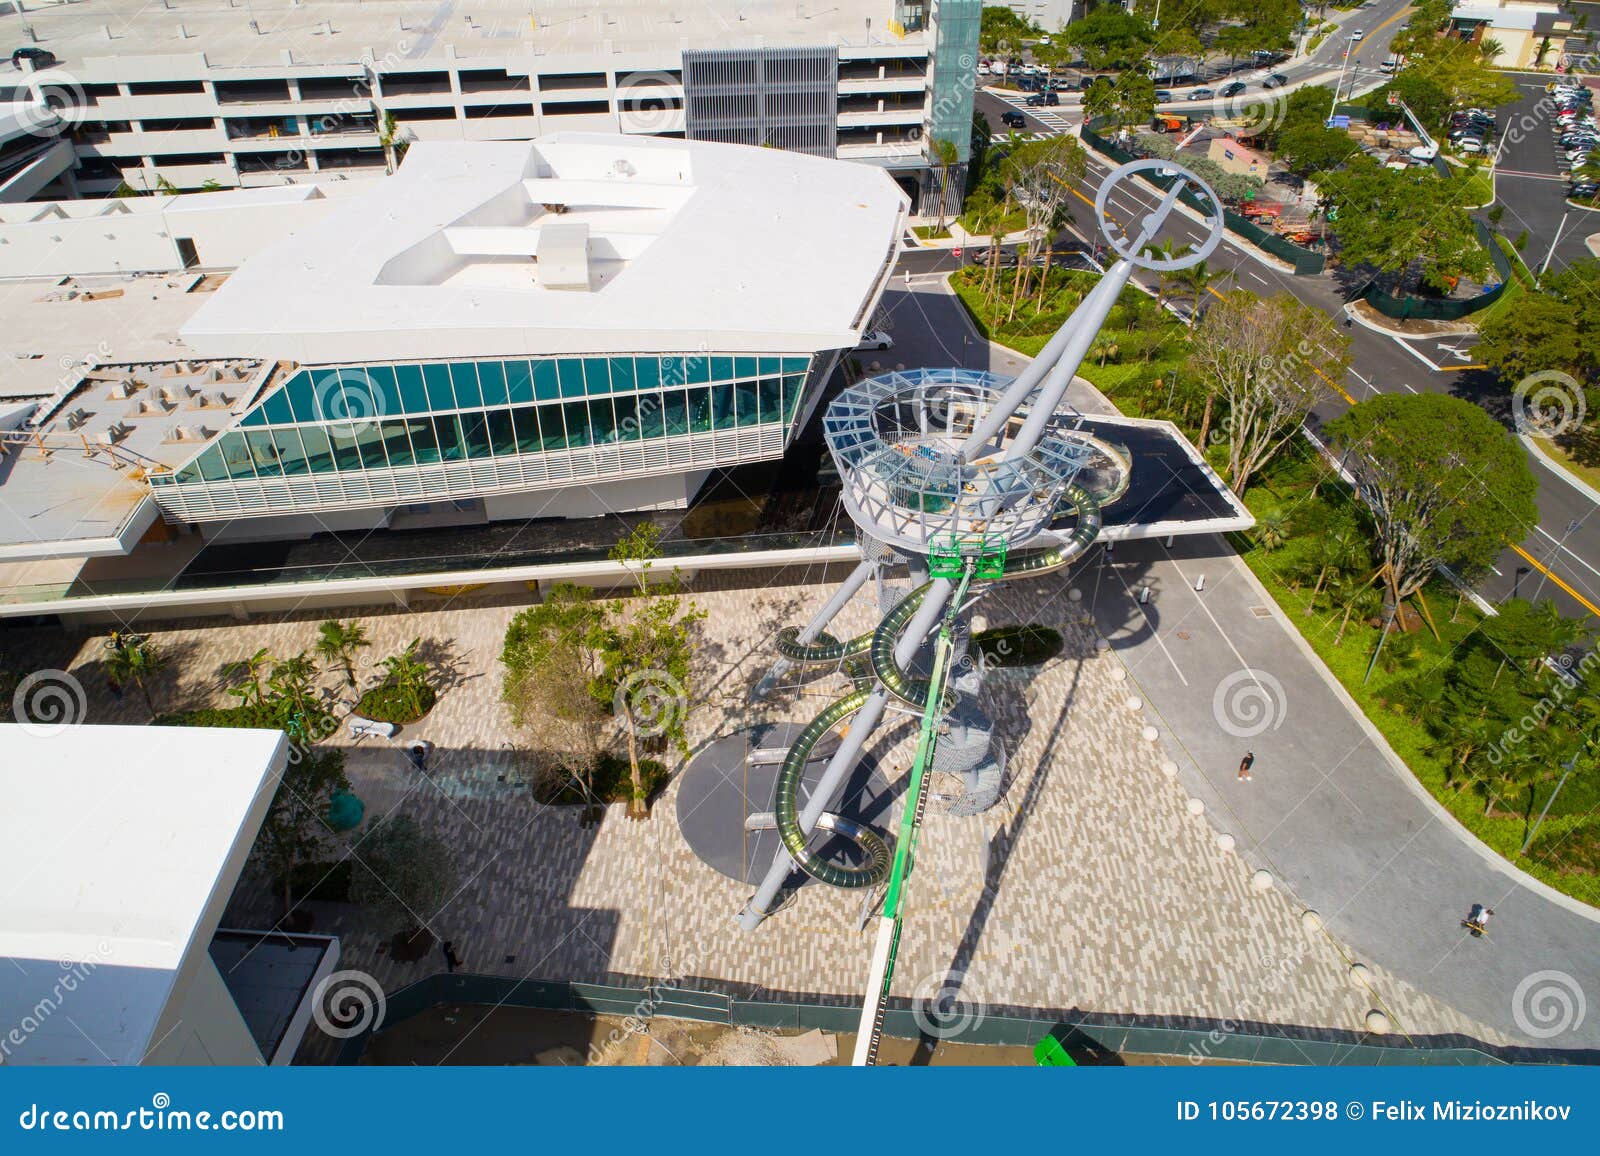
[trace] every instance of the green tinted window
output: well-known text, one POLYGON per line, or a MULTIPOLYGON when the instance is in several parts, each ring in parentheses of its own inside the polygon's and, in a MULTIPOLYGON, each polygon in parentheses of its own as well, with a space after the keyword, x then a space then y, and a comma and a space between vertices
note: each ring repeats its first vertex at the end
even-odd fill
POLYGON ((581 360, 573 359, 562 359, 557 364, 560 386, 560 397, 567 398, 583 396, 585 391, 581 360))
POLYGON ((750 378, 758 375, 757 364, 757 359, 753 357, 740 357, 735 359, 735 376, 742 378, 750 378))
POLYGON ((533 400, 532 372, 528 361, 516 360, 504 363, 504 372, 506 377, 508 401, 512 404, 528 403, 533 400))
POLYGON ((637 412, 640 431, 644 438, 662 437, 665 431, 662 397, 658 391, 637 395, 637 412))
POLYGON ((540 401, 554 400, 560 397, 559 375, 556 363, 548 359, 531 362, 535 388, 535 397, 540 401))
POLYGON ((783 360, 783 368, 785 373, 796 372, 803 372, 808 368, 809 359, 805 357, 785 357, 783 360))
POLYGON ((372 412, 378 416, 395 416, 404 412, 395 369, 391 366, 371 366, 367 371, 376 407, 372 412))
POLYGON ((537 453, 541 451, 540 431, 537 407, 529 406, 518 408, 512 411, 516 436, 516 447, 518 452, 525 454, 537 453))
POLYGON ((267 397, 259 407, 262 422, 269 424, 289 424, 294 420, 285 390, 279 389, 267 397))
POLYGON ((352 471, 361 469, 363 465, 358 439, 354 436, 358 427, 346 425, 328 427, 331 445, 336 466, 339 471, 352 471))
POLYGON ((613 392, 619 392, 635 389, 634 359, 630 357, 615 357, 610 359, 610 370, 613 392))
POLYGON ((728 357, 715 357, 710 359, 711 363, 711 380, 728 380, 733 376, 733 359, 728 357))
POLYGON ((417 365, 402 365, 395 368, 402 402, 402 413, 419 413, 428 411, 428 402, 421 367, 417 365))
POLYGON ((640 436, 638 409, 639 397, 630 395, 613 399, 616 423, 615 439, 619 441, 629 441, 638 440, 640 436))
POLYGON ((565 448, 566 444, 564 407, 560 405, 539 406, 539 418, 543 450, 559 450, 565 448))
POLYGON ((282 471, 285 475, 302 475, 310 472, 297 429, 279 429, 272 433, 282 471))
POLYGON ((687 383, 687 367, 684 358, 668 356, 659 359, 660 365, 660 382, 664 385, 681 387, 687 383))
POLYGON ((708 432, 712 427, 712 413, 709 389, 699 388, 688 391, 689 428, 691 432, 708 432))
POLYGON ((441 460, 440 447, 436 428, 431 418, 425 415, 411 419, 408 423, 415 459, 418 465, 437 463, 441 460))
POLYGON ((689 430, 689 413, 686 393, 682 390, 665 390, 663 394, 663 414, 665 432, 668 436, 686 434, 689 430))
POLYGON ((388 463, 384 448, 381 427, 376 423, 357 427, 354 439, 358 449, 362 467, 366 469, 387 469, 388 463))
POLYGON ((460 417, 467 454, 470 458, 477 459, 489 458, 491 454, 486 416, 482 411, 463 414, 460 417))
POLYGON ((448 366, 436 363, 432 363, 422 366, 426 389, 429 409, 434 412, 447 411, 456 408, 448 366))
POLYGON ((255 472, 251 463, 251 454, 243 433, 235 432, 225 435, 219 442, 227 475, 230 479, 255 478, 255 472))
POLYGON ((333 455, 329 437, 324 429, 317 427, 301 427, 300 434, 306 452, 308 465, 312 473, 327 473, 333 470, 333 455))
POLYGON ((407 423, 403 421, 383 421, 380 428, 381 435, 390 466, 395 467, 402 467, 414 464, 414 458, 406 427, 407 423))
POLYGON ((616 431, 616 421, 611 399, 607 398, 591 399, 588 404, 590 419, 591 441, 596 444, 601 444, 613 439, 616 431))
POLYGON ((761 420, 757 388, 750 384, 736 386, 736 399, 737 421, 740 426, 754 425, 761 420))
POLYGON ((705 354, 696 354, 684 358, 685 381, 689 384, 705 383, 710 379, 710 360, 705 354))
POLYGON ((195 464, 201 477, 207 481, 226 481, 229 476, 220 445, 214 444, 202 453, 195 464))
POLYGON ((578 447, 591 444, 592 438, 588 423, 589 419, 587 405, 582 402, 568 404, 562 407, 567 430, 567 446, 578 447))
POLYGON ((784 417, 781 400, 781 379, 774 377, 761 378, 758 388, 760 402, 761 418, 762 422, 771 422, 780 420, 784 417))
POLYGON ((764 376, 781 373, 781 359, 774 357, 767 357, 763 356, 758 359, 759 373, 764 376))
POLYGON ((711 386, 712 412, 713 425, 717 429, 731 428, 735 424, 734 403, 734 389, 730 383, 711 386))
POLYGON ((641 357, 634 360, 636 384, 638 388, 645 389, 652 388, 662 383, 661 364, 660 359, 652 357, 641 357))
POLYGON ((456 415, 436 415, 433 420, 437 432, 441 458, 446 461, 460 461, 465 455, 465 445, 463 439, 460 418, 456 415))
POLYGON ((319 390, 325 388, 336 388, 338 383, 337 371, 319 371, 313 375, 303 372, 295 375, 285 388, 284 392, 289 401, 293 420, 305 422, 322 420, 323 414, 318 399, 319 390))
POLYGON ((505 369, 500 362, 487 361, 477 363, 484 405, 489 407, 506 405, 508 401, 505 369))
POLYGON ((458 408, 474 408, 482 406, 483 402, 476 365, 470 362, 464 363, 452 363, 450 367, 451 378, 455 388, 456 399, 458 408))
POLYGON ((509 456, 517 454, 517 441, 510 409, 497 409, 489 412, 487 416, 490 445, 493 453, 497 456, 509 456))
POLYGON ((609 393, 611 389, 609 370, 609 359, 601 358, 584 359, 583 364, 586 383, 586 392, 591 395, 609 393))

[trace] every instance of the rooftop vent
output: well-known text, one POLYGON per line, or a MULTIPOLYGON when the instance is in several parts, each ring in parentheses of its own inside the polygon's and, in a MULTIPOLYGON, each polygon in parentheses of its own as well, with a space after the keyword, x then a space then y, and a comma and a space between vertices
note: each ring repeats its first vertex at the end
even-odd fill
POLYGON ((550 289, 587 291, 591 288, 588 251, 589 227, 587 223, 544 224, 540 230, 536 259, 538 263, 540 284, 550 289))

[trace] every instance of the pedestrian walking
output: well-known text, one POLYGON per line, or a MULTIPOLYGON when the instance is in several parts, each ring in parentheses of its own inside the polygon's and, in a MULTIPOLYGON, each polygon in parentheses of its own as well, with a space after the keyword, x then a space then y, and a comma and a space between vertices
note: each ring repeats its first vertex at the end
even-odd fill
POLYGON ((407 747, 407 755, 413 767, 420 772, 427 772, 427 760, 432 744, 424 740, 416 740, 407 747))
POLYGON ((1251 769, 1253 765, 1255 757, 1253 752, 1247 752, 1245 756, 1243 757, 1239 766, 1238 775, 1238 780, 1248 781, 1252 779, 1251 769))

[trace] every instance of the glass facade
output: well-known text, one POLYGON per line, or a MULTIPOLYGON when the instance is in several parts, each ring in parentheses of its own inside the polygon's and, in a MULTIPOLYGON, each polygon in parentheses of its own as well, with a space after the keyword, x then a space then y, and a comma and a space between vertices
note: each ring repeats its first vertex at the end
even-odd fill
POLYGON ((969 160, 982 0, 938 0, 933 10, 936 36, 931 72, 932 95, 928 131, 929 139, 948 141, 955 145, 959 162, 964 166, 969 160))
POLYGON ((713 353, 651 356, 607 356, 387 364, 299 370, 203 451, 168 475, 151 476, 158 495, 210 484, 279 480, 414 469, 452 463, 496 462, 758 427, 789 427, 806 389, 811 357, 713 353))

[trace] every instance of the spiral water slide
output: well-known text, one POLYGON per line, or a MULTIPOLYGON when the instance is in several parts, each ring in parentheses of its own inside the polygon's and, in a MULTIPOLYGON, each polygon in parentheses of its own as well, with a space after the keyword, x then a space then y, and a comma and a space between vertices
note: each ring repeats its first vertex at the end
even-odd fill
MULTIPOLYGON (((1222 204, 1209 187, 1182 168, 1154 210, 1118 233, 1105 208, 1116 185, 1169 162, 1141 161, 1124 165, 1109 176, 1096 196, 1095 218, 1119 258, 1020 376, 972 404, 959 396, 962 370, 886 375, 849 388, 831 403, 823 425, 845 482, 844 503, 861 533, 865 559, 802 630, 782 632, 778 647, 781 657, 756 692, 760 696, 793 663, 837 663, 855 682, 851 692, 833 702, 804 729, 780 768, 773 807, 782 847, 738 919, 743 930, 753 930, 766 918, 793 867, 828 885, 860 888, 891 880, 900 852, 864 825, 827 811, 893 699, 923 716, 918 765, 932 754, 948 691, 950 626, 966 608, 976 554, 986 554, 997 537, 1006 560, 1000 580, 1040 576, 1068 565, 1093 543, 1101 528, 1100 501, 1073 478, 1072 451, 1062 441, 1058 410, 1082 360, 1136 267, 1163 272, 1198 264, 1214 251, 1222 238, 1222 204), (916 577, 929 576, 937 539, 953 542, 968 563, 955 578, 948 569, 920 583, 884 616, 875 630, 845 642, 824 635, 825 627, 874 574, 895 560, 907 562, 916 577), (1173 257, 1154 249, 1155 238, 1186 184, 1210 200, 1209 234, 1193 251, 1173 257), (844 737, 803 806, 800 800, 803 770, 820 739, 848 722, 844 737), (821 828, 853 840, 862 853, 858 864, 833 863, 808 847, 809 836, 821 828), (1073 527, 1056 547, 1007 556, 1069 512, 1076 515, 1073 527), (915 677, 908 669, 943 618, 932 680, 915 677), (928 391, 945 389, 943 424, 928 413, 928 391), (895 425, 897 408, 916 411, 916 425, 885 431, 879 420, 895 425), (966 409, 959 446, 952 444, 958 407, 966 409)), ((883 932, 873 968, 886 991, 896 935, 883 932)), ((914 839, 921 794, 905 803, 914 839)))
MULTIPOLYGON (((933 687, 931 681, 910 675, 896 657, 896 649, 939 579, 915 587, 873 630, 843 642, 825 638, 809 644, 797 641, 798 628, 787 628, 779 634, 777 649, 788 661, 805 664, 843 664, 858 684, 852 692, 831 703, 799 734, 778 774, 774 809, 779 836, 797 867, 820 882, 848 889, 881 884, 890 872, 891 852, 884 840, 865 825, 825 812, 819 825, 853 841, 863 853, 860 865, 843 865, 827 860, 808 847, 808 834, 800 820, 799 793, 803 772, 817 743, 868 703, 871 681, 853 663, 867 656, 872 676, 896 699, 917 712, 925 712, 933 687)), ((1077 514, 1077 524, 1065 544, 1009 560, 1001 581, 1040 577, 1066 567, 1096 539, 1101 523, 1099 502, 1082 487, 1070 487, 1065 502, 1077 514)), ((948 667, 938 689, 940 700, 947 698, 948 667)))

